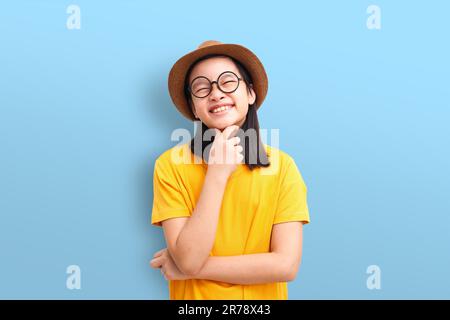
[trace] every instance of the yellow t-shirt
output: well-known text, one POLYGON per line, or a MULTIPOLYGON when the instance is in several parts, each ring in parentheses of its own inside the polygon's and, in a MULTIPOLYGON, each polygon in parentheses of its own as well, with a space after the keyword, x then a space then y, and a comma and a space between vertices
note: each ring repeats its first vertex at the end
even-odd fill
MULTIPOLYGON (((251 170, 244 164, 239 164, 228 180, 224 194, 214 243, 210 256, 229 256, 270 252, 272 224, 291 221, 309 222, 309 212, 307 204, 307 188, 293 159, 287 154, 280 150, 264 144, 267 153, 271 163, 270 167, 251 170)), ((155 162, 154 175, 154 195, 152 213, 152 225, 161 226, 161 221, 176 217, 190 217, 200 195, 207 168, 207 164, 191 152, 187 143, 172 148, 161 154, 155 162)), ((288 299, 287 282, 282 282, 252 285, 240 285, 208 280, 189 279, 185 280, 169 281, 170 300, 180 300, 235 299, 239 300, 250 299, 288 299)))

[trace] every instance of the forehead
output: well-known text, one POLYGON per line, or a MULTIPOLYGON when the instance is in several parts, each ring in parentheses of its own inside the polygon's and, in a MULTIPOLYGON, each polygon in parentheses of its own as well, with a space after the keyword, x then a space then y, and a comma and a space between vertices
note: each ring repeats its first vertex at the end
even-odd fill
POLYGON ((191 81, 195 78, 199 76, 204 76, 211 80, 216 80, 221 73, 225 71, 232 71, 239 75, 239 71, 234 63, 230 58, 226 57, 214 57, 202 61, 196 64, 191 73, 189 81, 191 81))

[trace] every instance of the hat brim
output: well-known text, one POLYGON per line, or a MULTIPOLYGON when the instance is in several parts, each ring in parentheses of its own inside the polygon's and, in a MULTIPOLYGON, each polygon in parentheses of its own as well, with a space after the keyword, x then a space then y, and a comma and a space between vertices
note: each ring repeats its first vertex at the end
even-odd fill
POLYGON ((192 63, 204 56, 211 54, 221 54, 229 56, 239 61, 244 66, 251 76, 253 83, 253 88, 256 94, 256 100, 255 105, 258 110, 266 96, 268 89, 268 78, 263 65, 257 56, 250 50, 238 44, 218 44, 197 49, 181 57, 173 66, 169 74, 168 81, 168 85, 169 93, 173 102, 179 111, 188 119, 195 121, 196 119, 189 106, 185 96, 185 80, 188 70, 192 63))

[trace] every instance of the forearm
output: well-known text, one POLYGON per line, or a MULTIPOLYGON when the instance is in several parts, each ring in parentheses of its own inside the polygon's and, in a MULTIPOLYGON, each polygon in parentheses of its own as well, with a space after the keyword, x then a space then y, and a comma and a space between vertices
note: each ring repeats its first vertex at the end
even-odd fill
POLYGON ((194 275, 194 279, 201 279, 212 280, 236 284, 256 284, 292 281, 292 274, 288 268, 282 256, 279 253, 271 252, 269 253, 252 254, 233 256, 213 256, 209 257, 203 267, 198 273, 194 275))
POLYGON ((174 257, 177 265, 181 266, 184 272, 188 274, 195 274, 202 267, 209 255, 212 249, 215 240, 218 221, 222 200, 226 185, 227 179, 209 172, 207 172, 201 193, 195 208, 192 214, 181 231, 177 239, 174 257))

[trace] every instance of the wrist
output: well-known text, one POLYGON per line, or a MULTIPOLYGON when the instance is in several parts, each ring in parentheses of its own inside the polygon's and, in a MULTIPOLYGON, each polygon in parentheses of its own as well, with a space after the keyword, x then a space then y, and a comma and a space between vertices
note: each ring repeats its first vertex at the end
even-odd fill
POLYGON ((199 271, 193 274, 189 275, 188 276, 189 279, 192 279, 197 280, 202 279, 201 276, 201 270, 199 270, 199 271))
POLYGON ((220 185, 226 185, 227 182, 229 177, 230 176, 225 173, 223 173, 219 171, 213 170, 215 169, 208 168, 206 175, 206 178, 211 181, 220 185))

